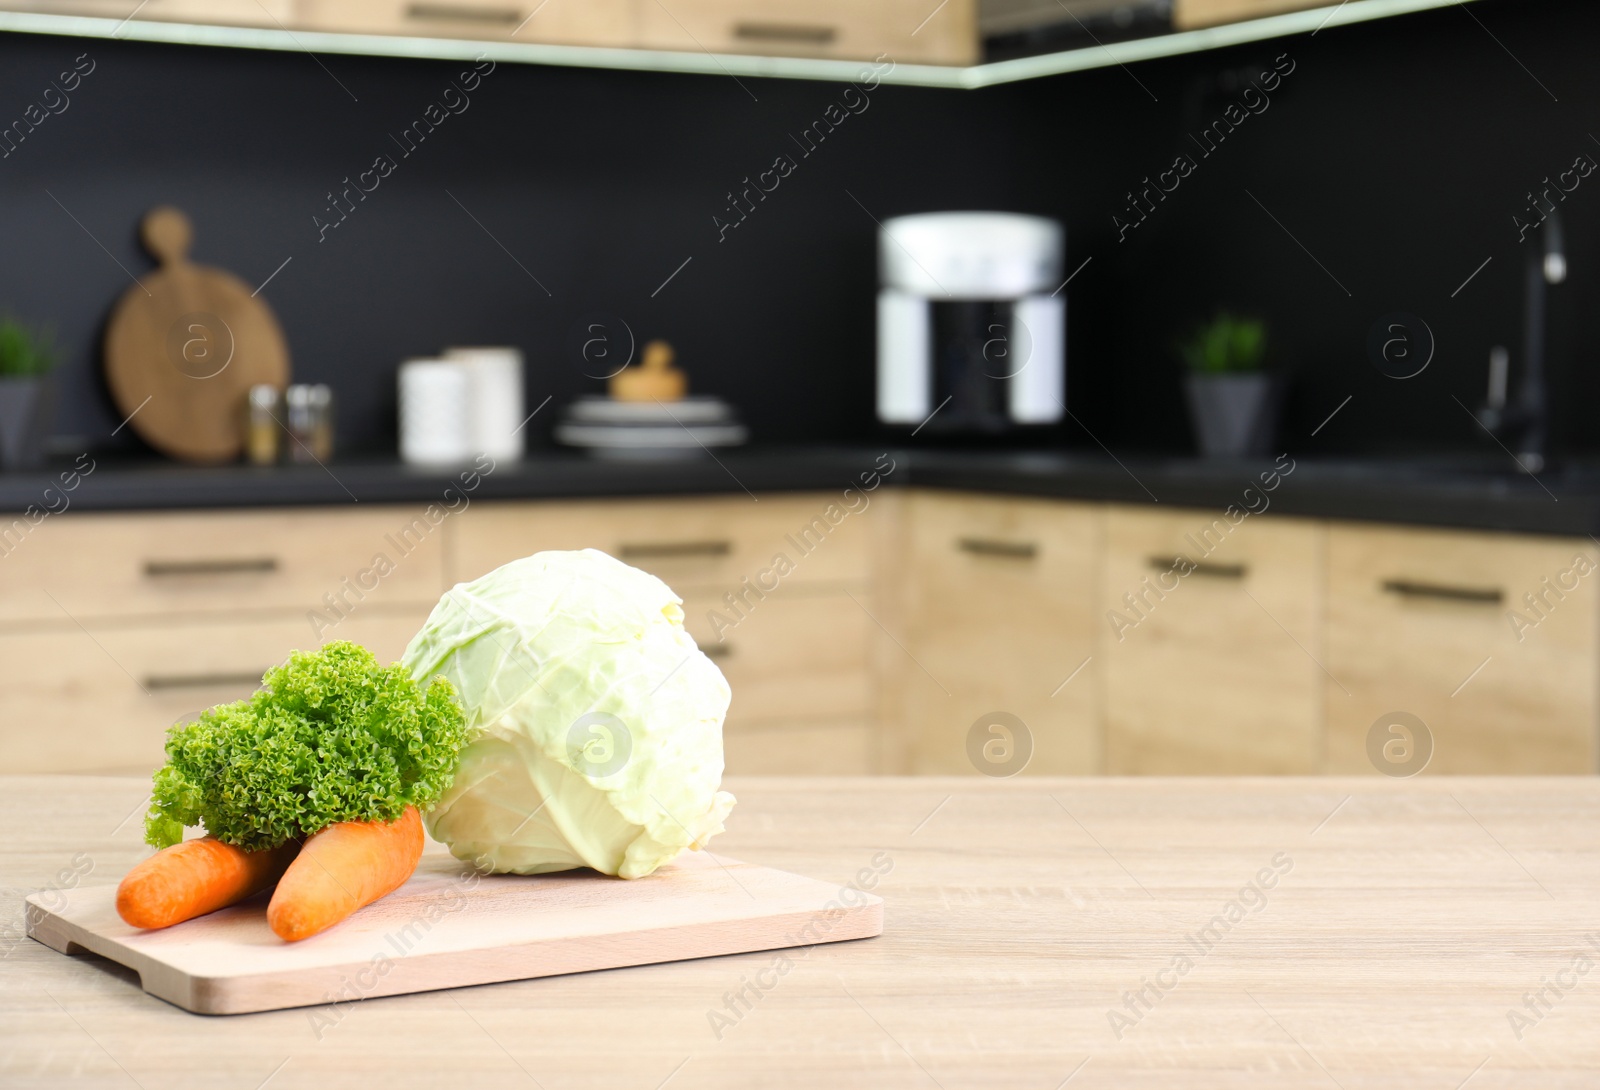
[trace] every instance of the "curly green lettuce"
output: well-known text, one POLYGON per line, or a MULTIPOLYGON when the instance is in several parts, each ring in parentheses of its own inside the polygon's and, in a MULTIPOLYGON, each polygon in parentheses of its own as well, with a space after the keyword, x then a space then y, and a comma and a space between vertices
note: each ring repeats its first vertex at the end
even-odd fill
POLYGON ((265 674, 262 688, 246 699, 208 709, 195 721, 170 728, 166 743, 167 764, 155 773, 151 808, 146 819, 146 842, 161 848, 181 841, 186 827, 200 825, 215 839, 249 850, 268 849, 312 835, 328 825, 346 821, 393 821, 411 804, 426 813, 451 783, 466 735, 465 719, 450 681, 439 676, 424 689, 400 663, 381 667, 368 649, 340 640, 314 652, 297 652, 265 674))

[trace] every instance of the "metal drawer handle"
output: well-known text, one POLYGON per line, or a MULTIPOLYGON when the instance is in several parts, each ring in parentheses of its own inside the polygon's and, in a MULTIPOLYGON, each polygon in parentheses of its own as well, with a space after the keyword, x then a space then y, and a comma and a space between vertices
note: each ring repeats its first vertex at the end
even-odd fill
POLYGON ((715 660, 725 659, 731 657, 733 653, 732 645, 721 643, 714 643, 701 648, 702 653, 708 658, 715 660))
POLYGON ((622 544, 619 548, 619 558, 624 559, 677 559, 695 557, 720 557, 729 555, 732 551, 732 543, 725 540, 704 541, 672 542, 622 544))
POLYGON ((1038 546, 1032 542, 1018 542, 973 538, 960 538, 956 546, 962 551, 979 556, 997 557, 1022 560, 1031 560, 1037 556, 1038 546))
POLYGON ((246 685, 254 687, 259 686, 266 671, 264 669, 254 673, 243 672, 184 675, 149 675, 144 680, 144 688, 153 693, 157 691, 197 688, 236 687, 246 685))
POLYGON ((458 6, 440 3, 412 3, 405 8, 405 18, 422 21, 447 22, 466 22, 499 25, 514 25, 520 22, 522 13, 518 8, 458 6))
POLYGON ((177 561, 166 561, 152 560, 144 562, 144 574, 151 578, 206 575, 262 574, 278 571, 279 563, 275 557, 259 557, 255 558, 223 558, 177 561))
POLYGON ((1147 561, 1149 568, 1161 571, 1175 570, 1181 575, 1187 567, 1187 574, 1216 578, 1243 579, 1248 573, 1248 567, 1243 564, 1232 564, 1197 562, 1178 557, 1165 557, 1151 556, 1147 561))
POLYGON ((821 46, 831 44, 837 37, 837 31, 835 27, 825 26, 767 23, 741 23, 734 25, 733 32, 734 38, 757 41, 780 42, 821 46))
POLYGON ((1386 580, 1381 585, 1383 590, 1401 597, 1445 600, 1459 602, 1498 605, 1504 601, 1504 592, 1498 588, 1479 588, 1439 585, 1403 580, 1386 580))

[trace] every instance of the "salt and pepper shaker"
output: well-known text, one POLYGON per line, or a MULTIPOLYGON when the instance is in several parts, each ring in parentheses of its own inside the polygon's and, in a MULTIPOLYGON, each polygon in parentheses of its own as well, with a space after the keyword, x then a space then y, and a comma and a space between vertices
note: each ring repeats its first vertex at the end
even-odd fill
POLYGON ((269 466, 275 464, 279 457, 281 433, 279 414, 281 402, 279 391, 273 385, 260 384, 249 387, 245 407, 246 456, 251 463, 258 466, 269 466))
POLYGON ((284 460, 294 463, 325 463, 333 455, 333 397, 331 389, 325 384, 289 386, 281 392, 273 385, 259 384, 248 389, 244 405, 246 458, 254 465, 270 466, 284 460))
POLYGON ((287 446, 288 459, 295 463, 325 462, 331 458, 333 450, 332 392, 326 384, 292 385, 285 391, 286 425, 290 440, 287 446))

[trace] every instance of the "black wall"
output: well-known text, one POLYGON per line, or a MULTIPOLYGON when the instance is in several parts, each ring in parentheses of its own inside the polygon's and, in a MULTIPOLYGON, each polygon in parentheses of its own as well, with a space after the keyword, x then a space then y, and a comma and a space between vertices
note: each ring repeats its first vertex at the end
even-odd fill
MULTIPOLYGON (((257 283, 292 256, 264 293, 287 328, 297 378, 335 386, 346 448, 392 448, 395 363, 455 343, 518 343, 528 352, 530 405, 600 388, 578 354, 592 316, 624 320, 640 339, 669 338, 697 388, 737 402, 763 442, 850 441, 872 436, 874 219, 922 209, 999 208, 1056 215, 1069 225, 1069 269, 1092 257, 1069 288, 1069 404, 1080 421, 1118 452, 1190 450, 1172 344, 1184 328, 1224 305, 1270 319, 1276 360, 1294 376, 1284 443, 1307 454, 1476 448, 1488 441, 1452 398, 1477 406, 1491 344, 1520 345, 1522 245, 1512 222, 1534 187, 1600 146, 1600 70, 1588 59, 1600 16, 1581 0, 1481 3, 1233 49, 969 92, 885 87, 805 159, 791 139, 842 93, 830 83, 499 66, 471 96, 471 104, 404 159, 393 142, 466 64, 220 50, 15 35, 0 36, 0 118, 16 117, 81 53, 96 65, 61 112, 0 161, 0 307, 53 325, 65 353, 61 445, 100 444, 118 419, 99 379, 98 344, 110 305, 149 264, 134 238, 139 216, 158 202, 182 206, 196 223, 195 257, 257 283), (1439 342, 1435 360, 1417 379, 1390 380, 1368 361, 1366 334, 1378 317, 1399 310, 1424 318, 1439 342), (1295 65, 1271 101, 1205 159, 1189 139, 1239 96, 1234 74, 1271 67, 1295 65), (1184 149, 1197 168, 1121 242, 1112 218, 1184 149), (380 153, 399 167, 321 242, 313 218, 380 153), (729 190, 789 153, 799 167, 719 242, 729 190), (1308 433, 1349 394, 1354 399, 1316 438, 1308 433), (1487 256, 1494 259, 1458 296, 1450 295, 1487 256)), ((1586 360, 1600 334, 1587 300, 1600 283, 1600 174, 1565 200, 1572 275, 1555 300, 1552 361, 1557 443, 1577 451, 1600 445, 1586 415, 1600 384, 1586 360)), ((1093 446, 1071 422, 1043 437, 1062 446, 1093 446)))

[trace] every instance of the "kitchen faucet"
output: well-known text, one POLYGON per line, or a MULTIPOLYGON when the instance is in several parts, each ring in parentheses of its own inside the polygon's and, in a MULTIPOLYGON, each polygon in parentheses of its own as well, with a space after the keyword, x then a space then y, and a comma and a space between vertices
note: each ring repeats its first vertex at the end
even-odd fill
POLYGON ((1530 251, 1525 271, 1525 318, 1523 371, 1515 404, 1507 404, 1508 352, 1502 345, 1491 349, 1487 404, 1478 412, 1478 418, 1489 432, 1512 443, 1516 451, 1514 457, 1522 470, 1532 475, 1545 467, 1548 424, 1548 400, 1544 374, 1548 286, 1563 283, 1567 273, 1562 222, 1558 210, 1552 204, 1542 225, 1542 245, 1530 251))

